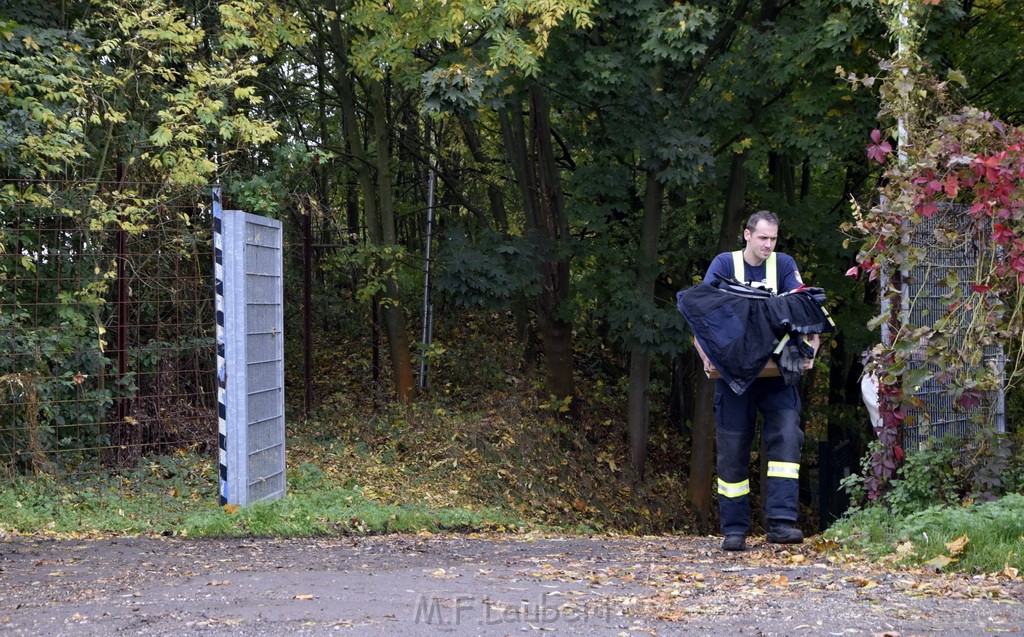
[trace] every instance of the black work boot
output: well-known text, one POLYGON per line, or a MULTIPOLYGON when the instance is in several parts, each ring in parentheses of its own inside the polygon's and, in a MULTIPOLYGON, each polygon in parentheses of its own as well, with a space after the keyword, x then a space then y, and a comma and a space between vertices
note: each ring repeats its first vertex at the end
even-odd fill
POLYGON ((781 520, 774 520, 769 522, 769 529, 766 536, 766 540, 771 543, 786 544, 798 544, 803 542, 804 538, 803 533, 791 521, 781 520))
POLYGON ((727 535, 723 541, 721 547, 722 551, 744 551, 746 547, 745 536, 743 535, 727 535))

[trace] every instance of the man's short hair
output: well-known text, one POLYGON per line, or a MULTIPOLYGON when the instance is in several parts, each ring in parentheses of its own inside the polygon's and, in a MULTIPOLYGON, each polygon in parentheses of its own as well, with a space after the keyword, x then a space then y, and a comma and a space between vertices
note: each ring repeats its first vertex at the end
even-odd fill
POLYGON ((761 221, 765 221, 773 225, 778 226, 780 222, 778 216, 773 212, 766 210, 761 210, 752 214, 749 218, 746 224, 745 229, 752 232, 756 229, 757 224, 761 221))

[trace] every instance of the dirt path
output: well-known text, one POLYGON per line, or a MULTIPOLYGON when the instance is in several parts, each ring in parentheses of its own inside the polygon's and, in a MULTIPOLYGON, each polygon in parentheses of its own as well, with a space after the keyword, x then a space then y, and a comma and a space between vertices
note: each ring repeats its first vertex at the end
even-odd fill
POLYGON ((950 576, 925 572, 877 571, 862 562, 838 563, 815 550, 811 543, 792 551, 753 542, 753 549, 739 555, 719 553, 715 538, 596 538, 433 536, 384 536, 368 538, 191 540, 164 538, 114 538, 83 540, 0 539, 0 635, 406 635, 518 635, 542 633, 565 635, 845 635, 852 636, 971 635, 1024 632, 1024 582, 1021 578, 950 576))

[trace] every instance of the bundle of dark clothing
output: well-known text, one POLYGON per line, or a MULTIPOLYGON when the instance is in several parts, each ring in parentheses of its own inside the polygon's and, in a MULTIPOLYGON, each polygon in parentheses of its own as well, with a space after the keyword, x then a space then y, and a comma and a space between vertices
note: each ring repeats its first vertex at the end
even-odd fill
POLYGON ((677 294, 677 307, 688 323, 705 354, 734 392, 740 396, 758 376, 770 359, 774 359, 786 384, 791 385, 798 382, 807 361, 813 358, 815 352, 803 336, 834 331, 835 325, 823 307, 825 295, 821 288, 804 287, 779 295, 732 280, 720 278, 710 283, 702 283, 677 294))

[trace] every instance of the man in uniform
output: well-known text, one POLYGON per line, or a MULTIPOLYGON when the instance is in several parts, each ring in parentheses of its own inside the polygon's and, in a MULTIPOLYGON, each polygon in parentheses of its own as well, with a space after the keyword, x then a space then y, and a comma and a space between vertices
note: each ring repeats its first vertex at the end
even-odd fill
MULTIPOLYGON (((716 425, 718 487, 721 529, 725 537, 721 549, 728 551, 743 551, 751 527, 749 493, 749 469, 757 410, 763 414, 762 451, 767 454, 768 464, 766 483, 765 511, 768 521, 767 542, 793 544, 803 542, 803 534, 797 526, 799 494, 799 466, 804 436, 800 426, 800 399, 797 385, 786 386, 782 377, 759 377, 740 395, 735 394, 724 379, 716 379, 714 402, 716 425)), ((780 294, 800 287, 803 283, 794 259, 788 255, 775 252, 778 237, 779 219, 773 212, 759 211, 750 217, 743 232, 745 249, 717 255, 703 279, 706 284, 719 275, 756 286, 769 288, 780 294)), ((707 372, 714 367, 701 348, 696 345, 707 372)), ((815 336, 808 340, 816 351, 818 342, 815 336)))

